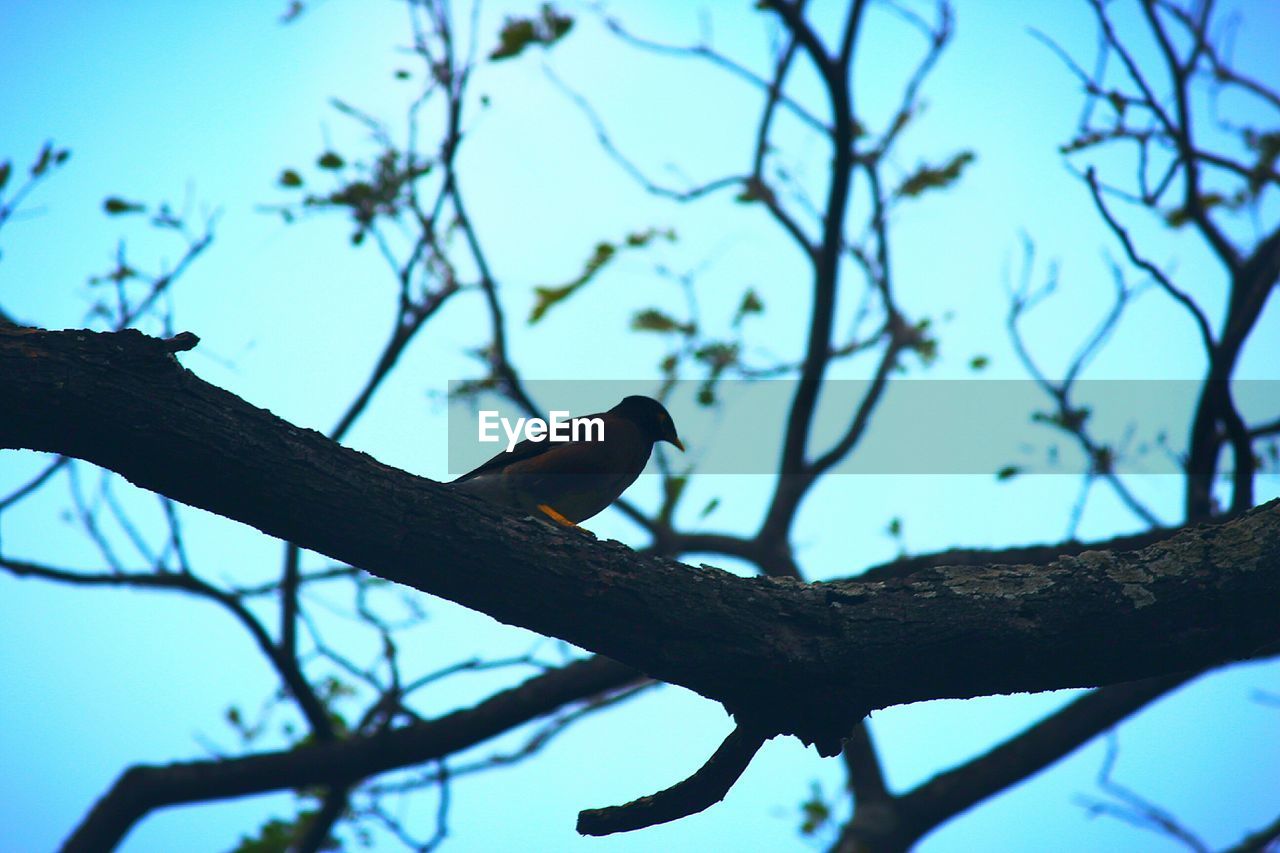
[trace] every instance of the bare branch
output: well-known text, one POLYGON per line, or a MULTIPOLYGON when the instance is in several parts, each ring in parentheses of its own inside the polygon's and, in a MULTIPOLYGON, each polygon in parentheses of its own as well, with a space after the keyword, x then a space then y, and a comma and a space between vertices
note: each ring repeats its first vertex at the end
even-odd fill
POLYGON ((634 830, 678 819, 704 810, 722 800, 768 737, 751 732, 738 725, 703 767, 687 779, 667 789, 620 806, 586 810, 579 813, 576 831, 584 835, 598 836, 634 830))

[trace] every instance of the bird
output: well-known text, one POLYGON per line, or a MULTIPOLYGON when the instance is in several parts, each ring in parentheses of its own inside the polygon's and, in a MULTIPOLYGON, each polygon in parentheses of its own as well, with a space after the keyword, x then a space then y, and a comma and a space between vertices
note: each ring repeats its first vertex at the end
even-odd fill
POLYGON ((659 402, 647 396, 629 395, 608 411, 571 419, 570 423, 600 419, 601 430, 584 429, 570 441, 525 440, 454 480, 450 485, 488 501, 533 513, 539 513, 564 526, 573 527, 606 509, 636 480, 645 467, 656 442, 663 441, 685 451, 668 410, 659 402))

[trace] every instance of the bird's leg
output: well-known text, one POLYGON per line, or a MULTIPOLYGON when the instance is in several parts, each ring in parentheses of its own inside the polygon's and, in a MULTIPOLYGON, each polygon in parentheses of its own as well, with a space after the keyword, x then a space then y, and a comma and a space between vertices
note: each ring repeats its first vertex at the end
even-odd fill
POLYGON ((548 504, 538 504, 537 508, 554 521, 560 525, 577 529, 581 529, 576 523, 568 519, 548 504))

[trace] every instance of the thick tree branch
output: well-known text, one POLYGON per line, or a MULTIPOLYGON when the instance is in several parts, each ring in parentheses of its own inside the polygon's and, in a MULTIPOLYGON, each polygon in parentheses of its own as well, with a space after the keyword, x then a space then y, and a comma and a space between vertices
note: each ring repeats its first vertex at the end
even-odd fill
POLYGON ((904 702, 1105 684, 1188 671, 1247 656, 1280 639, 1274 607, 1280 591, 1280 501, 1215 527, 1189 529, 1151 548, 1127 553, 1088 552, 1038 567, 932 568, 903 579, 807 584, 785 579, 748 578, 639 555, 624 546, 508 515, 436 483, 409 475, 286 423, 181 369, 160 343, 137 332, 95 333, 0 329, 0 397, 13 405, 0 419, 0 444, 75 455, 124 474, 140 486, 243 522, 273 535, 509 622, 606 654, 654 677, 694 689, 768 733, 794 734, 833 755, 854 723, 870 710, 904 702))
POLYGON ((198 761, 161 766, 138 765, 127 770, 89 814, 62 849, 67 853, 113 849, 135 822, 153 810, 167 806, 290 789, 327 785, 341 787, 372 775, 450 755, 573 702, 621 687, 641 677, 638 672, 606 658, 594 657, 534 677, 514 688, 503 691, 474 707, 397 730, 294 749, 233 759, 198 761))

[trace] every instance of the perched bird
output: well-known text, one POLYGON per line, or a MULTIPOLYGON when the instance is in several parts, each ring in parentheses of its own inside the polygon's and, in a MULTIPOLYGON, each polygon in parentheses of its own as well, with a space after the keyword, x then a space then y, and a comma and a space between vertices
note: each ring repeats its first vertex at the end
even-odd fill
POLYGON ((573 526, 609 507, 637 478, 646 466, 655 442, 665 441, 684 451, 670 415, 660 402, 646 396, 628 396, 608 411, 573 419, 569 423, 600 420, 601 430, 582 429, 574 441, 525 440, 455 480, 452 485, 484 499, 533 513, 537 510, 562 525, 573 526))

